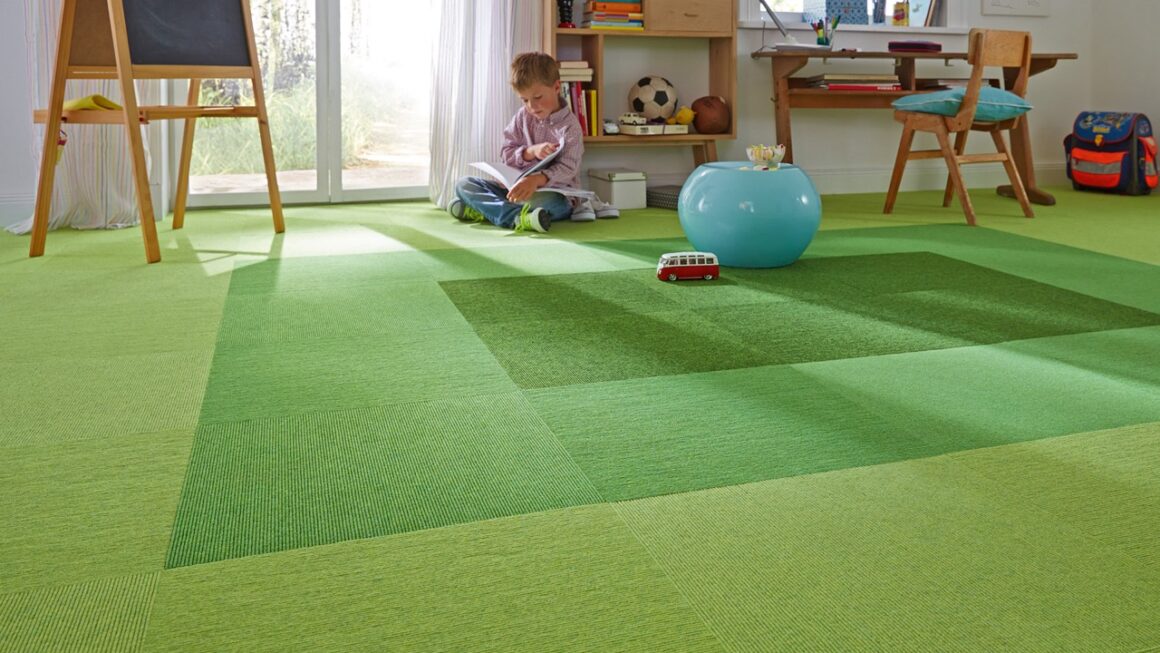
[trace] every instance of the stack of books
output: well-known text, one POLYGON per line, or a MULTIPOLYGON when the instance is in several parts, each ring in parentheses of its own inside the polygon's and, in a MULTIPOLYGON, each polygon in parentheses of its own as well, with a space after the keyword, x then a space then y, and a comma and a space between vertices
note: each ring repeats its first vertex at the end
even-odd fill
POLYGON ((897 75, 885 74, 835 73, 828 73, 807 77, 807 85, 812 88, 821 88, 836 91, 882 91, 903 90, 897 75))
POLYGON ((585 6, 584 18, 581 27, 593 29, 635 31, 644 31, 644 17, 640 2, 618 2, 588 1, 585 6))
POLYGON ((593 78, 593 70, 586 61, 579 61, 563 60, 559 62, 560 70, 559 69, 561 82, 592 82, 593 78))

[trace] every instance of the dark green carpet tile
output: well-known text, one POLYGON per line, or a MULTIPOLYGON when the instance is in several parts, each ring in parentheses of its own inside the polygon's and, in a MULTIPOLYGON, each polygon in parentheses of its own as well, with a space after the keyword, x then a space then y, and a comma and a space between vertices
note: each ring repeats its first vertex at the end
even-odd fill
POLYGON ((132 352, 132 342, 124 342, 124 355, 95 358, 57 358, 3 363, 3 379, 6 391, 0 393, 0 448, 38 443, 49 443, 178 430, 192 430, 196 425, 202 395, 213 355, 211 350, 137 354, 132 352))
POLYGON ((143 651, 358 651, 547 653, 556 651, 643 652, 717 652, 720 645, 608 505, 594 505, 300 550, 165 571, 161 575, 143 651))
POLYGON ((204 425, 199 429, 180 503, 167 565, 173 567, 544 510, 599 501, 599 496, 521 394, 470 396, 471 387, 462 387, 462 399, 342 412, 314 413, 284 419, 204 425))
POLYGON ((880 355, 1155 324, 1160 323, 1160 315, 1106 301, 930 253, 911 253, 808 259, 779 270, 727 270, 727 276, 716 282, 661 283, 647 270, 578 275, 451 281, 442 286, 520 387, 532 388, 743 367, 880 355))
MULTIPOLYGON (((1043 497, 1060 497, 1073 469, 1074 446, 1053 438, 1029 447, 1005 447, 1005 457, 988 450, 633 501, 616 505, 641 540, 730 651, 1138 651, 1160 642, 1160 619, 1155 605, 1160 594, 1160 573, 1068 523, 1043 506, 1043 497), (980 471, 994 456, 1007 460, 995 478, 980 471), (977 464, 964 461, 979 453, 977 464)), ((1116 463, 1131 455, 1155 461, 1157 441, 1126 438, 1116 447, 1103 447, 1109 461, 1092 454, 1081 459, 1089 474, 1111 473, 1114 486, 1078 485, 1067 503, 1114 503, 1113 494, 1126 484, 1145 486, 1154 497, 1156 474, 1116 463)), ((1127 510, 1123 506, 1106 522, 1109 527, 1127 510)), ((1138 532, 1132 534, 1155 543, 1155 535, 1138 532)))
POLYGON ((1160 474, 1160 421, 1117 429, 955 454, 954 459, 972 469, 980 476, 993 479, 1027 502, 1110 549, 1119 551, 1147 566, 1156 574, 1160 574, 1160 474))
POLYGON ((970 228, 963 225, 933 225, 819 232, 805 254, 806 258, 865 255, 887 252, 932 252, 1017 276, 1114 302, 1160 313, 1160 266, 1125 259, 984 228, 970 228))
POLYGON ((78 585, 63 585, 21 593, 0 593, 0 650, 16 652, 67 651, 138 651, 147 626, 149 613, 158 574, 115 577, 78 585))
POLYGON ((525 391, 530 401, 607 500, 619 500, 694 490, 932 455, 948 450, 944 442, 931 442, 843 398, 840 394, 789 367, 778 366, 525 391))
POLYGON ((163 566, 181 486, 193 438, 192 431, 161 433, 5 449, 0 458, 0 593, 111 576, 156 571, 163 566))

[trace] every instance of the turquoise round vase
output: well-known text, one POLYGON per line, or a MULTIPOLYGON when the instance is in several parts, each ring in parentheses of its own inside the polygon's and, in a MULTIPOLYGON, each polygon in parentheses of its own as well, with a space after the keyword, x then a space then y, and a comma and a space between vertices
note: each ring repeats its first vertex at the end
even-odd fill
POLYGON ((722 265, 747 268, 769 268, 786 266, 796 261, 810 244, 820 225, 821 213, 820 197, 811 179, 797 166, 785 163, 775 170, 761 170, 743 162, 715 162, 700 165, 684 184, 678 199, 679 220, 687 238, 697 250, 715 253, 722 265))

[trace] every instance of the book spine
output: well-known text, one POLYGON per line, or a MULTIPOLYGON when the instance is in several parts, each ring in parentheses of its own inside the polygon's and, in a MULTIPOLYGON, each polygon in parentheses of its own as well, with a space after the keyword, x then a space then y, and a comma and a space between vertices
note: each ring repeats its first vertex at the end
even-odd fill
POLYGON ((642 3, 606 2, 595 1, 586 3, 585 10, 589 12, 600 11, 638 13, 642 11, 642 3))

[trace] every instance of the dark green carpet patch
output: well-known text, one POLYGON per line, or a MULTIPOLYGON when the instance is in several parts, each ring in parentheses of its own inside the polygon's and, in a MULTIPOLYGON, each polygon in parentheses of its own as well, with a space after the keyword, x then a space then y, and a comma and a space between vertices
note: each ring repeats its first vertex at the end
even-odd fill
POLYGON ((773 270, 726 269, 720 281, 668 284, 657 281, 649 269, 590 274, 446 281, 440 284, 515 381, 524 389, 718 370, 882 355, 1159 324, 1158 315, 929 252, 804 259, 790 267, 773 270))

